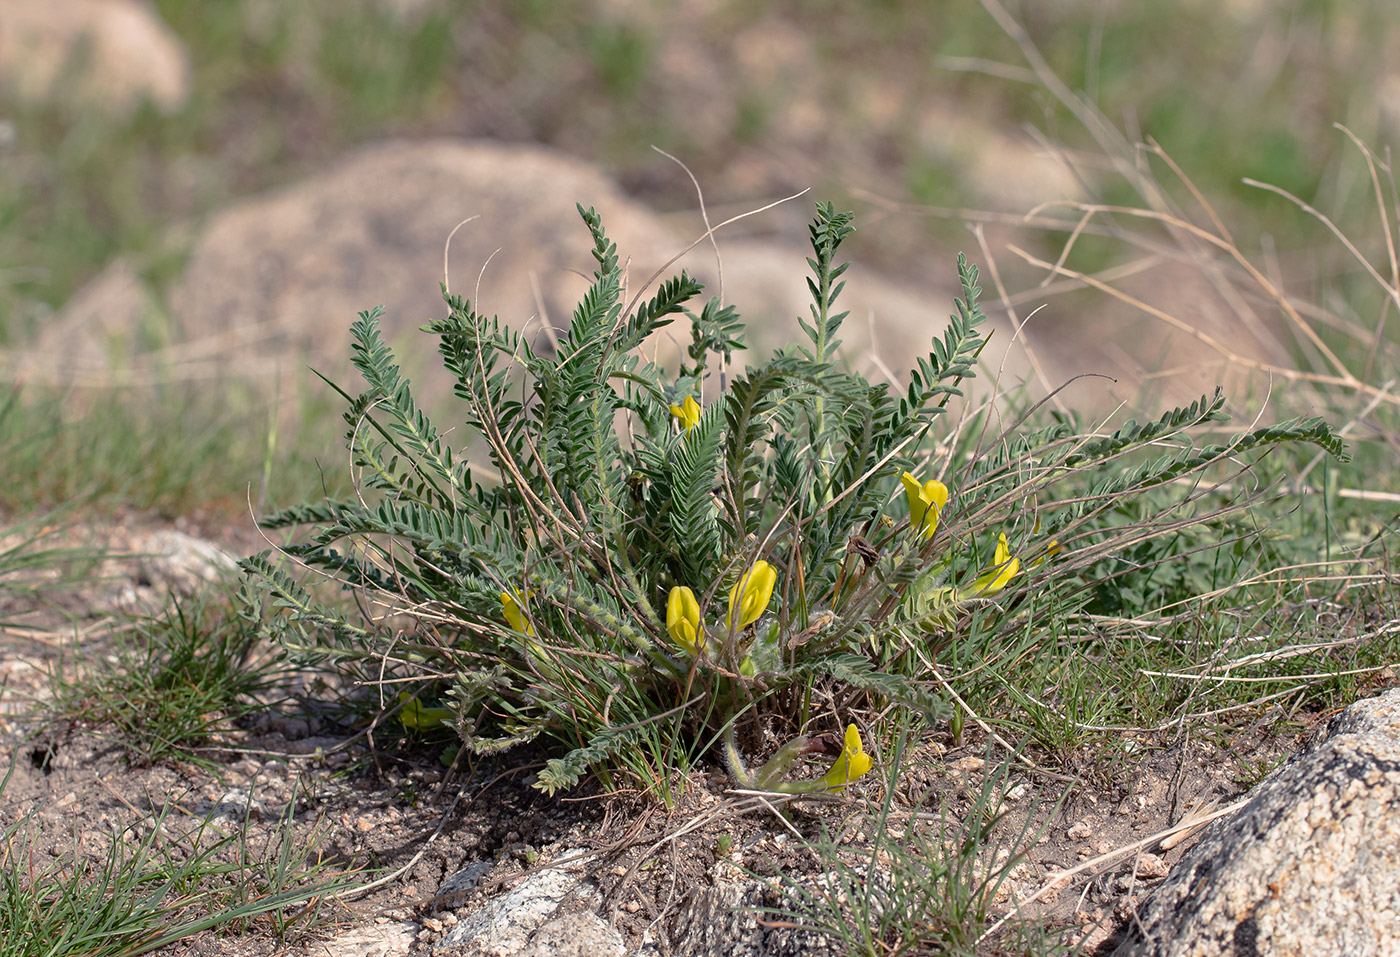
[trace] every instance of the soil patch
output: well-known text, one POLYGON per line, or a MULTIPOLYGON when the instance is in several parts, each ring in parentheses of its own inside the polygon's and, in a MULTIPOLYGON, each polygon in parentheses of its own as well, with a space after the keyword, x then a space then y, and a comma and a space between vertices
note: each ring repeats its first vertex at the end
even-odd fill
MULTIPOLYGON (((1092 754, 1071 755, 1042 771, 1020 764, 1001 776, 1003 754, 974 732, 957 742, 943 733, 923 743, 903 771, 882 833, 878 833, 883 784, 873 774, 844 795, 787 804, 733 790, 723 772, 699 773, 678 790, 672 806, 626 791, 608 796, 586 789, 551 799, 532 787, 536 756, 518 751, 473 766, 444 764, 442 746, 415 746, 392 721, 371 731, 334 709, 261 713, 224 732, 200 754, 209 766, 133 766, 106 728, 46 723, 33 707, 49 694, 47 671, 65 656, 107 654, 114 597, 135 595, 141 606, 167 601, 136 557, 115 560, 71 593, 55 586, 36 599, 10 594, 3 619, 30 625, 3 631, 0 741, 15 767, 0 799, 3 826, 21 822, 35 860, 100 863, 115 842, 151 839, 162 848, 231 838, 218 856, 265 874, 290 847, 327 871, 380 879, 372 891, 282 914, 282 928, 266 917, 197 935, 161 952, 172 955, 312 953, 353 928, 410 925, 414 952, 428 953, 470 910, 569 853, 584 856, 586 874, 600 895, 593 905, 634 950, 647 942, 666 954, 679 917, 700 888, 768 878, 815 887, 828 864, 811 842, 844 845, 841 860, 870 863, 872 839, 893 840, 943 821, 956 828, 986 807, 1002 815, 980 867, 1006 866, 1005 880, 986 888, 998 916, 1041 891, 1034 907, 1089 953, 1107 948, 1147 891, 1191 843, 1141 843, 1192 815, 1228 804, 1296 748, 1318 717, 1284 722, 1270 714, 1224 740, 1174 733, 1127 735, 1134 760, 1103 768, 1092 754), (1046 894, 1056 875, 1130 845, 1137 849, 1097 865, 1046 894), (465 873, 476 877, 460 891, 448 880, 465 873), (984 799, 991 775, 993 802, 984 799)), ((114 525, 83 532, 105 542, 173 530, 169 524, 129 515, 114 525)), ((254 534, 220 535, 216 524, 195 521, 183 530, 216 534, 222 548, 236 555, 258 546, 254 534)))

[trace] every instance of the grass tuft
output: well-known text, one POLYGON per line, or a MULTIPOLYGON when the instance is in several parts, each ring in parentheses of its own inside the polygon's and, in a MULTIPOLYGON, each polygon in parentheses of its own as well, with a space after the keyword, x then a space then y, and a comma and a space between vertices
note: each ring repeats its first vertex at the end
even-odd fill
POLYGON ((96 657, 86 648, 79 660, 72 655, 57 662, 51 673, 52 699, 42 708, 50 725, 79 728, 112 739, 135 765, 148 765, 160 762, 186 762, 215 767, 207 752, 217 747, 221 734, 233 730, 241 717, 273 707, 284 663, 260 650, 257 632, 212 597, 177 600, 162 615, 115 630, 107 653, 96 657))
MULTIPOLYGON (((331 875, 294 835, 290 814, 281 822, 271 854, 255 861, 237 833, 224 836, 201 823, 190 826, 170 803, 153 814, 137 838, 130 829, 97 841, 73 840, 70 851, 51 856, 40 842, 43 829, 36 808, 0 830, 0 953, 4 957, 41 957, 82 954, 86 957, 137 957, 214 927, 243 932, 255 926, 284 942, 318 926, 326 917, 321 901, 349 886, 347 877, 331 875)), ((15 770, 12 764, 0 785, 2 796, 15 770)))

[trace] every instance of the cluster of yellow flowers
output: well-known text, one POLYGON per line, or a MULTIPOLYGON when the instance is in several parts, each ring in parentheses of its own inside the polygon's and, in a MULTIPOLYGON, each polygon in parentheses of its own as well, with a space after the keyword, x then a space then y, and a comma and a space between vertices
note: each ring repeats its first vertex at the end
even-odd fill
MULTIPOLYGON (((734 631, 745 629, 760 619, 770 603, 776 583, 776 571, 770 563, 759 559, 743 574, 730 590, 726 629, 734 631)), ((703 657, 705 650, 704 626, 695 594, 688 586, 675 586, 668 597, 666 619, 668 631, 675 643, 693 658, 703 657)), ((810 785, 801 785, 804 789, 841 788, 865 775, 873 766, 873 759, 864 752, 862 739, 853 723, 846 730, 843 749, 828 772, 810 785)), ((500 592, 504 618, 514 631, 527 636, 534 636, 534 629, 526 617, 524 596, 517 590, 500 592)), ((416 719, 420 716, 415 710, 412 717, 416 719)))
MULTIPOLYGON (((944 484, 936 480, 920 482, 916 476, 906 471, 901 476, 909 506, 911 527, 919 529, 920 536, 925 539, 931 538, 936 531, 941 513, 948 503, 949 491, 944 484)), ((971 586, 965 589, 948 589, 948 596, 956 600, 989 597, 1003 590, 1020 569, 1020 560, 1011 553, 1005 534, 1000 532, 991 566, 978 575, 971 586)), ((1060 550, 1058 542, 1053 541, 1048 544, 1045 554, 1031 564, 1036 565, 1060 550)))
MULTIPOLYGON (((726 631, 739 631, 757 621, 767 609, 776 583, 776 570, 765 560, 757 560, 740 578, 731 589, 729 597, 729 609, 726 619, 726 631)), ((673 640, 693 657, 702 656, 705 645, 704 628, 697 599, 693 591, 687 586, 677 586, 672 588, 668 598, 666 619, 668 630, 673 640)))
MULTIPOLYGON (((740 577, 730 590, 725 626, 727 633, 739 632, 758 621, 769 607, 776 584, 777 570, 768 562, 759 558, 740 577)), ((669 593, 666 609, 666 627, 673 642, 694 660, 706 656, 705 626, 697 598, 692 588, 677 584, 669 593)), ((901 476, 908 503, 911 527, 922 540, 932 539, 949 498, 949 488, 938 480, 920 481, 914 474, 905 471, 901 476)), ((843 747, 830 770, 809 787, 838 789, 869 773, 874 760, 866 753, 858 730, 853 723, 846 728, 843 747)), ((968 589, 946 589, 948 596, 957 600, 994 595, 1004 589, 1020 569, 1019 559, 1012 556, 1004 533, 999 536, 992 567, 980 573, 968 589)), ((532 638, 535 633, 525 614, 525 597, 517 590, 500 592, 504 617, 512 630, 532 638)), ((697 425, 703 412, 694 397, 686 396, 682 403, 668 407, 687 433, 697 425)), ((1051 554, 1059 548, 1052 542, 1046 554, 1051 554)))
MULTIPOLYGON (((736 631, 746 628, 761 617, 769 605, 776 582, 776 571, 770 563, 759 559, 743 574, 730 591, 726 629, 736 631)), ((697 599, 689 586, 675 586, 669 594, 666 619, 668 631, 676 644, 694 658, 703 657, 705 647, 704 627, 697 599)), ((874 760, 864 752, 862 739, 855 725, 851 723, 846 730, 843 749, 829 771, 812 786, 816 788, 838 789, 858 779, 871 769, 874 760)))

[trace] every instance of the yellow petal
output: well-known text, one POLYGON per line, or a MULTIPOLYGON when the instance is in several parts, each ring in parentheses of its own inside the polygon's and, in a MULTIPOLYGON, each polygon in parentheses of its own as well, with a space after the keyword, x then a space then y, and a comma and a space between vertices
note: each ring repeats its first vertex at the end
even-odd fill
POLYGON ((865 775, 873 765, 873 759, 863 751, 863 743, 855 725, 851 724, 846 729, 844 747, 833 766, 821 780, 825 786, 833 789, 843 787, 865 775))
POLYGON ((1051 540, 1046 546, 1044 552, 1030 563, 1032 567, 1037 567, 1042 564, 1048 559, 1058 554, 1062 551, 1062 547, 1057 540, 1051 540))
POLYGON ((912 520, 916 520, 922 506, 922 494, 923 488, 916 476, 906 470, 901 476, 901 482, 905 488, 907 500, 912 520))
POLYGON ((1012 557, 1004 533, 999 535, 998 543, 994 557, 996 573, 989 590, 993 594, 1002 590, 1011 579, 1019 571, 1019 559, 1012 557))
POLYGON ((429 708, 423 706, 406 691, 401 691, 397 697, 402 706, 398 714, 398 721, 406 728, 417 730, 425 730, 449 724, 454 716, 449 709, 439 707, 429 708))
POLYGON ((698 656, 702 651, 704 646, 703 625, 701 621, 698 603, 692 590, 685 586, 675 586, 670 592, 667 605, 667 628, 673 640, 682 648, 693 656, 698 656))
POLYGON ((1001 591, 1019 571, 1019 559, 1012 557, 1004 533, 999 535, 994 557, 994 567, 985 570, 975 579, 973 585, 968 589, 959 593, 960 598, 990 597, 1001 591))
POLYGON ((911 526, 921 528, 920 534, 925 538, 931 537, 936 530, 942 509, 946 506, 949 495, 946 485, 936 480, 920 483, 916 476, 906 471, 901 476, 901 481, 905 489, 910 513, 911 526))
POLYGON ((694 397, 688 395, 680 405, 673 404, 668 406, 671 414, 682 422, 684 429, 687 433, 698 424, 701 414, 701 409, 694 397))
POLYGON ((731 590, 729 600, 728 628, 732 630, 743 629, 760 618, 769 604, 776 581, 776 571, 769 563, 760 559, 749 568, 731 590))
POLYGON ((502 591, 500 594, 505 618, 512 629, 523 634, 534 635, 534 630, 525 617, 524 610, 524 599, 518 591, 510 592, 502 591))

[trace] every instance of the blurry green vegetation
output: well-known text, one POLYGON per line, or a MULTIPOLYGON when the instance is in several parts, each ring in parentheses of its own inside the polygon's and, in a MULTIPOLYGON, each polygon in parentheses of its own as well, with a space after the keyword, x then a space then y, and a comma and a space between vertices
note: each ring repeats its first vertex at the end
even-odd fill
MULTIPOLYGON (((977 131, 1025 140, 1031 128, 1075 162, 1105 202, 1142 203, 1128 182, 1109 174, 1101 145, 1026 65, 1032 61, 985 4, 725 2, 698 11, 596 0, 568 5, 480 0, 430 0, 403 14, 386 0, 157 0, 155 7, 188 49, 194 82, 189 103, 171 116, 150 107, 114 117, 70 103, 29 104, 0 89, 0 117, 13 133, 0 147, 0 347, 18 346, 86 281, 119 254, 160 294, 180 275, 192 224, 231 200, 312 173, 357 143, 393 136, 447 135, 538 142, 599 162, 658 208, 693 208, 691 183, 645 148, 654 142, 686 160, 714 203, 742 203, 804 185, 839 200, 860 190, 937 207, 1022 209, 981 166, 977 131)), ((1303 293, 1352 322, 1320 330, 1329 348, 1362 351, 1382 293, 1336 250, 1297 249, 1311 229, 1288 203, 1240 182, 1246 176, 1273 183, 1349 222, 1375 226, 1367 173, 1331 122, 1344 120, 1364 142, 1383 143, 1389 107, 1382 101, 1390 9, 1387 0, 1264 0, 1226 5, 1007 1, 1007 8, 1052 71, 1131 140, 1152 138, 1212 201, 1242 249, 1274 248, 1303 293)), ((855 255, 904 275, 925 268, 940 239, 966 246, 966 232, 954 218, 887 219, 852 239, 855 255)), ((101 433, 129 452, 165 440, 132 434, 150 427, 169 433, 155 414, 119 399, 106 406, 101 433)), ((139 476, 187 503, 199 488, 224 495, 228 485, 178 472, 201 467, 143 453, 139 476)), ((258 447, 266 435, 264 410, 238 412, 246 435, 195 426, 195 448, 258 447)), ((1068 263, 1090 274, 1134 254, 1120 237, 1085 234, 1068 263)), ((1196 202, 1157 159, 1145 160, 1188 213, 1196 202)), ((50 468, 41 499, 62 499, 76 484, 50 468)), ((1026 241, 1040 256, 1054 260, 1061 237, 1053 231, 1026 241)), ((12 504, 25 498, 22 481, 5 493, 12 504)), ((63 459, 62 442, 34 458, 63 459)))
MULTIPOLYGON (((950 110, 1012 135, 1029 123, 1072 150, 1087 143, 1084 131, 1031 80, 1018 47, 979 4, 726 2, 696 13, 616 3, 524 4, 493 0, 439 0, 407 15, 370 0, 304 0, 295 4, 224 0, 158 0, 156 7, 189 50, 195 88, 187 106, 171 117, 146 108, 123 120, 60 105, 26 105, 0 90, 0 115, 15 127, 0 172, 0 342, 15 342, 119 251, 159 277, 179 264, 162 239, 170 225, 314 169, 354 142, 394 135, 457 135, 535 141, 601 161, 658 206, 689 207, 694 197, 683 178, 660 172, 647 144, 659 144, 690 163, 713 200, 749 200, 755 187, 815 186, 829 195, 855 182, 899 199, 964 206, 997 205, 997 196, 976 196, 959 164, 975 163, 977 145, 939 142, 938 109, 950 110), (744 167, 755 168, 739 196, 725 183, 744 167)), ((1265 0, 1249 4, 1022 3, 1008 4, 1054 71, 1129 134, 1157 139, 1207 194, 1265 208, 1259 231, 1289 235, 1287 213, 1239 182, 1248 175, 1317 201, 1345 199, 1352 180, 1338 172, 1343 147, 1329 125, 1344 121, 1367 141, 1384 135, 1382 92, 1390 7, 1386 0, 1265 0)), ((935 220, 928 229, 955 232, 957 225, 935 220)))
POLYGON ((0 461, 4 462, 5 483, 0 488, 0 516, 73 504, 105 510, 118 507, 157 511, 171 517, 205 506, 231 514, 245 514, 267 497, 285 494, 318 495, 343 485, 342 468, 322 469, 312 451, 329 447, 337 431, 319 403, 311 403, 280 424, 270 415, 266 403, 221 383, 222 396, 176 385, 113 397, 102 393, 83 395, 12 389, 0 397, 0 461))

